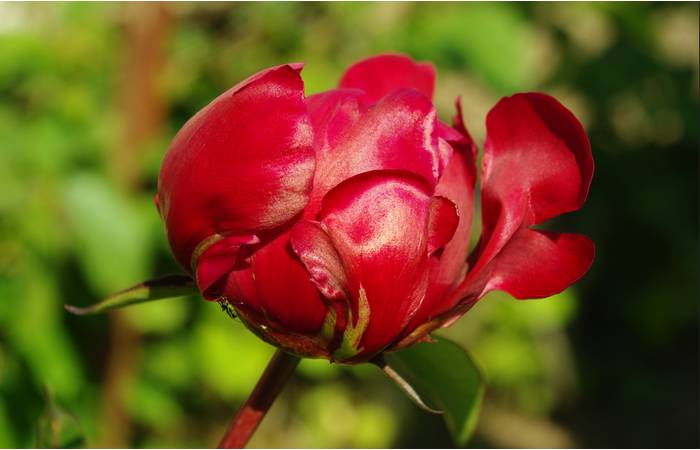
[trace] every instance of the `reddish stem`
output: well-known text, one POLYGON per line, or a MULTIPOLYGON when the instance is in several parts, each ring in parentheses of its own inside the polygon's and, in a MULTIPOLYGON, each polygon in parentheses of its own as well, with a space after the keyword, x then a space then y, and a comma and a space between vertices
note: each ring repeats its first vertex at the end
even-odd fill
POLYGON ((277 350, 245 404, 240 408, 226 434, 219 444, 218 448, 243 448, 252 436, 272 404, 294 371, 300 360, 299 357, 277 350))

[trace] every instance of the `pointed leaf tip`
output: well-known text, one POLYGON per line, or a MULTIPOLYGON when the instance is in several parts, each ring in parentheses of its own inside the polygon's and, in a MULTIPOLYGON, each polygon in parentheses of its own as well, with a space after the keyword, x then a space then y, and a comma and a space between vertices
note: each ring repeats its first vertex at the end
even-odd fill
POLYGON ((68 304, 64 304, 64 309, 68 312, 75 315, 84 315, 89 314, 90 308, 91 307, 79 307, 72 305, 68 304))
POLYGON ((99 302, 89 306, 83 307, 65 304, 64 309, 69 312, 76 315, 86 315, 102 313, 109 310, 146 302, 169 298, 199 294, 195 281, 191 277, 183 275, 167 275, 156 279, 148 280, 109 296, 99 302))

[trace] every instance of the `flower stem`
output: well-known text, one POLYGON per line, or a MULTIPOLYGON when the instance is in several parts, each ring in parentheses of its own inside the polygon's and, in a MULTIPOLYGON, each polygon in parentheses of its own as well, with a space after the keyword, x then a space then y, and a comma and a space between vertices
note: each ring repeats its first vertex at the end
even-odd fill
POLYGON ((273 356, 250 396, 235 416, 226 434, 219 444, 218 448, 243 448, 252 436, 272 404, 294 371, 300 360, 299 357, 277 350, 273 356))

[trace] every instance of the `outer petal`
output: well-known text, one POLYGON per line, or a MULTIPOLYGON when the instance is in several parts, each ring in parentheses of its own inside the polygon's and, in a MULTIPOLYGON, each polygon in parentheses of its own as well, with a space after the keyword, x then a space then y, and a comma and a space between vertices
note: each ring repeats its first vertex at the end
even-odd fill
POLYGON ((259 239, 255 235, 245 236, 231 236, 225 237, 218 235, 214 235, 202 243, 201 247, 205 247, 202 255, 197 255, 198 251, 196 249, 193 256, 193 264, 196 268, 196 279, 198 286, 204 297, 210 300, 215 300, 220 295, 228 273, 233 269, 237 262, 240 248, 242 245, 259 243, 259 239))
POLYGON ((340 120, 337 114, 323 117, 314 117, 315 133, 319 136, 326 134, 325 142, 330 143, 317 153, 317 162, 310 205, 306 217, 314 217, 320 207, 321 200, 325 194, 340 183, 355 175, 376 170, 403 170, 411 172, 425 179, 432 188, 436 184, 444 165, 438 145, 436 112, 432 104, 426 97, 415 91, 403 90, 389 95, 368 109, 362 107, 357 99, 346 96, 325 97, 327 101, 339 100, 338 109, 344 111, 340 120))
POLYGON ((424 339, 426 335, 437 328, 450 326, 473 306, 479 298, 492 290, 504 290, 519 299, 542 298, 559 293, 582 277, 589 268, 594 258, 595 248, 591 240, 585 236, 572 234, 562 234, 522 228, 518 231, 495 258, 481 270, 471 273, 456 291, 438 303, 442 307, 430 308, 434 313, 426 316, 423 306, 414 317, 399 341, 391 348, 395 350, 409 346, 424 339), (451 305, 447 311, 444 305, 451 305))
POLYGON ((578 280, 588 269, 593 261, 595 250, 593 242, 585 236, 573 234, 562 234, 528 229, 524 228, 518 231, 495 259, 488 270, 491 274, 482 294, 495 289, 506 291, 518 299, 539 298, 547 297, 559 293, 578 280))
POLYGON ((179 263, 189 272, 192 252, 199 243, 215 234, 245 235, 276 227, 298 214, 306 204, 314 169, 313 135, 303 97, 303 83, 299 74, 300 65, 286 65, 262 71, 218 97, 185 124, 173 141, 161 167, 157 205, 167 227, 169 242, 179 263))
POLYGON ((227 297, 241 301, 245 308, 263 313, 269 326, 289 332, 312 335, 319 331, 326 314, 326 308, 317 290, 310 281, 308 274, 291 247, 289 240, 290 233, 287 231, 251 253, 249 267, 231 272, 225 293, 227 297))
POLYGON ((587 196, 593 172, 593 162, 589 142, 584 130, 574 115, 552 97, 537 93, 526 93, 502 99, 487 115, 487 131, 482 170, 482 201, 484 240, 486 247, 483 257, 496 254, 520 227, 534 225, 561 214, 579 209, 587 196))
POLYGON ((587 269, 593 256, 593 244, 584 238, 565 235, 558 241, 550 234, 529 230, 529 227, 560 214, 580 208, 586 198, 593 171, 593 162, 588 139, 581 125, 571 113, 553 98, 543 94, 528 93, 502 99, 487 116, 487 132, 482 171, 482 213, 483 229, 482 240, 474 256, 475 264, 464 281, 451 298, 471 299, 483 295, 490 289, 503 289, 522 299, 526 295, 542 296, 560 291, 580 277, 587 269))
MULTIPOLYGON (((325 198, 320 216, 327 238, 318 236, 323 241, 331 241, 341 263, 332 261, 335 253, 328 251, 318 252, 316 258, 324 258, 330 255, 330 260, 318 265, 306 255, 302 259, 311 273, 319 268, 343 266, 347 285, 344 291, 350 295, 352 321, 348 325, 349 329, 358 330, 357 341, 352 343, 358 352, 342 355, 340 359, 365 358, 382 350, 401 332, 423 299, 427 285, 427 230, 430 207, 429 187, 419 179, 406 173, 378 171, 356 176, 333 189, 325 198)), ((327 279, 338 278, 332 274, 333 270, 327 270, 327 279)), ((315 248, 326 248, 327 244, 323 242, 315 244, 315 248)), ((295 242, 295 248, 303 246, 295 242)), ((317 236, 320 228, 313 231, 317 236)))
POLYGON ((417 63, 407 56, 395 54, 386 54, 371 57, 356 63, 349 68, 343 76, 339 84, 340 88, 355 88, 363 90, 366 94, 366 99, 373 104, 385 96, 399 89, 406 88, 414 88, 432 100, 435 84, 435 69, 430 62, 417 63))
POLYGON ((292 230, 291 239, 292 247, 307 269, 313 283, 326 298, 336 300, 348 300, 351 296, 348 290, 348 283, 341 257, 337 252, 330 237, 319 222, 304 220, 296 224, 292 230))

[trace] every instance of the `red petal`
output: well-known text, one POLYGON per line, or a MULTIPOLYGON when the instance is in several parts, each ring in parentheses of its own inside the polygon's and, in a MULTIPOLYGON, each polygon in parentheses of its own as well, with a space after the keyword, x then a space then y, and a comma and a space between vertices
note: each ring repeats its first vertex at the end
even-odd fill
POLYGON ((227 286, 227 296, 242 301, 249 310, 254 310, 265 315, 274 326, 281 330, 308 335, 312 335, 319 330, 325 317, 326 309, 318 291, 310 281, 309 276, 304 267, 292 250, 289 239, 291 232, 286 232, 254 251, 250 257, 250 268, 234 272, 227 286))
POLYGON ((469 278, 448 298, 447 302, 456 305, 447 311, 423 320, 417 321, 421 311, 415 316, 407 330, 402 336, 403 340, 397 344, 399 349, 416 343, 421 336, 437 328, 450 326, 473 306, 477 300, 491 290, 503 290, 520 299, 549 297, 562 291, 582 277, 589 268, 594 257, 595 247, 591 240, 582 235, 553 233, 523 228, 517 232, 496 258, 475 276, 471 272, 469 278))
POLYGON ((363 92, 356 89, 334 89, 310 96, 306 100, 314 133, 314 147, 318 158, 327 154, 339 144, 348 130, 359 120, 362 113, 367 109, 367 105, 362 101, 363 92))
POLYGON ((353 297, 353 314, 357 319, 360 291, 364 290, 369 306, 369 324, 361 340, 364 355, 374 354, 390 344, 407 323, 423 299, 427 284, 427 226, 430 202, 429 188, 422 180, 407 173, 376 171, 357 176, 343 183, 331 191, 324 199, 320 217, 346 270, 349 291, 353 297))
POLYGON ((350 298, 347 291, 348 283, 342 262, 329 236, 323 229, 320 223, 307 220, 304 220, 295 224, 291 234, 291 243, 295 252, 300 258, 309 273, 314 284, 326 298, 339 300, 350 298))
POLYGON ((487 116, 487 139, 485 145, 482 172, 482 240, 475 254, 475 264, 462 284, 451 296, 450 301, 460 298, 472 299, 482 295, 490 289, 505 289, 520 297, 527 295, 542 296, 560 291, 578 279, 587 269, 593 256, 593 244, 584 237, 562 234, 561 243, 543 237, 555 235, 527 229, 531 226, 563 213, 579 209, 586 199, 593 172, 593 162, 588 139, 581 125, 573 115, 555 99, 544 94, 528 93, 502 99, 487 116), (548 261, 553 265, 562 264, 561 270, 547 265, 548 261))
POLYGON ((446 170, 436 188, 436 194, 449 199, 456 207, 459 218, 459 223, 454 235, 441 252, 432 257, 430 263, 430 280, 426 297, 404 333, 405 336, 418 326, 444 312, 457 304, 460 298, 447 298, 446 294, 458 284, 463 279, 467 269, 467 257, 472 225, 475 176, 474 162, 470 157, 468 163, 465 152, 455 151, 446 170))
POLYGON ((234 236, 224 237, 214 242, 197 257, 195 262, 196 270, 196 278, 199 289, 207 300, 214 300, 221 294, 220 289, 215 288, 215 284, 218 282, 232 270, 236 263, 239 250, 242 244, 256 244, 260 240, 254 235, 247 236, 234 236))
POLYGON ((454 203, 444 197, 436 196, 431 198, 428 228, 428 244, 427 249, 429 256, 438 250, 443 248, 453 237, 460 221, 454 203))
MULTIPOLYGON (((341 120, 334 122, 338 127, 332 126, 322 120, 317 122, 315 130, 317 135, 324 132, 334 137, 327 139, 331 145, 324 151, 318 153, 311 205, 307 210, 307 217, 313 217, 320 206, 320 199, 331 189, 354 175, 376 170, 406 170, 422 177, 433 187, 440 176, 440 169, 444 164, 441 160, 441 153, 438 147, 436 112, 431 102, 418 92, 405 90, 389 95, 363 113, 350 125, 351 120, 341 120)), ((343 107, 351 110, 358 101, 345 97, 336 96, 340 101, 353 104, 343 107)), ((325 120, 331 120, 334 116, 329 115, 325 120)), ((354 112, 345 116, 353 116, 354 112)))
MULTIPOLYGON (((439 258, 440 263, 431 273, 431 291, 434 284, 449 286, 453 286, 460 281, 465 270, 472 225, 474 208, 474 188, 476 180, 474 174, 474 162, 460 152, 455 152, 443 176, 437 186, 435 194, 447 198, 455 205, 459 220, 458 226, 452 238, 445 247, 439 258)), ((427 297, 440 296, 437 291, 427 297)))
POLYGON ((487 137, 484 152, 482 181, 484 220, 484 229, 490 232, 501 217, 510 221, 516 221, 526 226, 540 223, 563 213, 579 209, 587 196, 593 171, 593 162, 588 139, 581 125, 573 115, 555 99, 544 94, 517 94, 516 96, 503 99, 492 109, 487 118, 487 137))
POLYGON ((435 84, 435 70, 432 64, 427 62, 417 63, 407 56, 395 54, 386 54, 371 57, 356 63, 349 68, 343 76, 339 84, 340 88, 357 88, 363 90, 367 95, 367 100, 373 103, 378 101, 383 97, 399 89, 406 88, 414 88, 432 100, 435 84))
POLYGON ((474 160, 476 160, 476 147, 473 139, 467 129, 463 119, 463 113, 461 101, 461 97, 457 97, 455 101, 455 106, 456 112, 452 119, 452 125, 455 130, 462 136, 464 140, 464 144, 468 145, 474 152, 474 160))
POLYGON ((571 113, 553 98, 543 94, 519 94, 502 100, 491 110, 487 118, 487 138, 484 151, 482 174, 482 211, 484 248, 476 266, 485 266, 520 228, 538 224, 552 217, 580 208, 586 198, 593 171, 593 164, 589 141, 581 125, 571 113))
POLYGON ((262 71, 218 97, 185 124, 173 141, 162 165, 159 181, 158 205, 168 231, 169 241, 177 260, 189 271, 191 253, 199 243, 213 234, 247 234, 276 227, 298 214, 307 202, 314 167, 313 136, 303 96, 303 83, 298 72, 300 66, 285 65, 262 71))
POLYGON ((593 261, 595 250, 593 242, 585 236, 573 234, 565 234, 526 229, 520 229, 491 263, 489 280, 481 295, 495 289, 506 291, 518 299, 537 298, 547 297, 559 293, 575 282, 585 274, 593 261))
MULTIPOLYGON (((255 282, 255 278, 250 263, 249 258, 247 264, 229 272, 222 294, 231 302, 238 306, 243 306, 258 316, 264 316, 265 314, 259 298, 255 282)), ((270 325, 268 322, 264 324, 270 325)))

